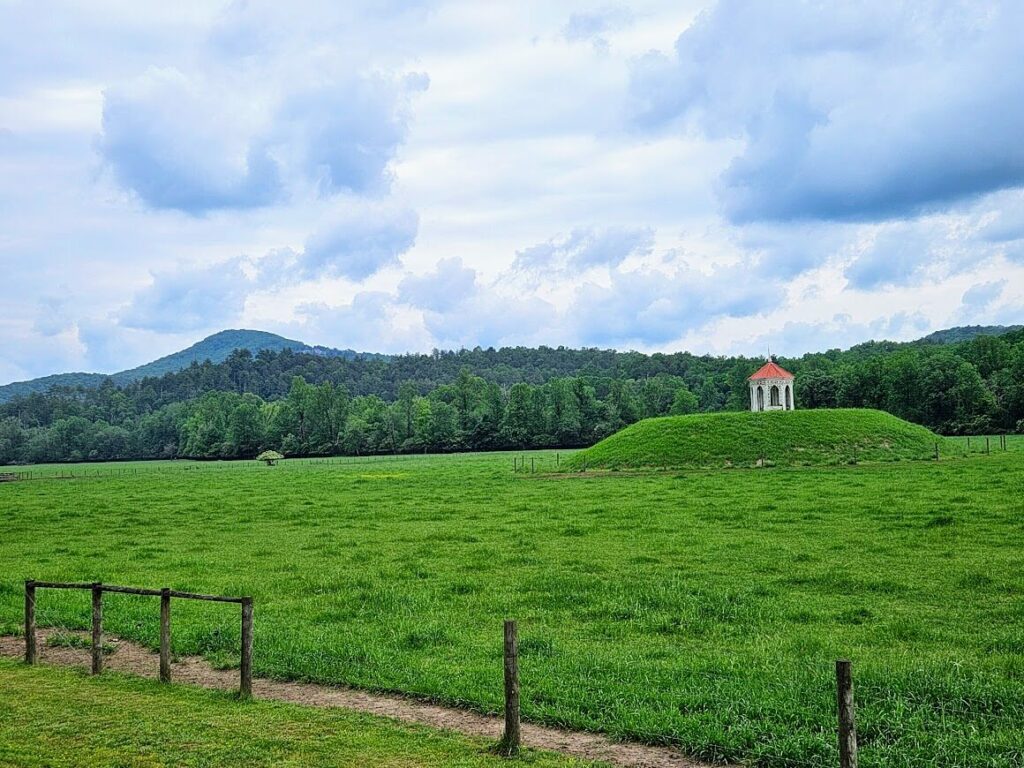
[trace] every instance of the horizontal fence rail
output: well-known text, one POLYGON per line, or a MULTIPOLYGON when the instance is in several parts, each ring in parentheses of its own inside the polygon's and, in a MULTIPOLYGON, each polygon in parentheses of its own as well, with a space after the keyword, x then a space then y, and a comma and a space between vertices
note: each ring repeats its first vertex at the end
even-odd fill
POLYGON ((102 623, 103 605, 102 596, 104 592, 160 597, 160 681, 169 682, 171 677, 171 598, 241 604, 241 636, 240 697, 247 698, 251 696, 252 684, 253 598, 213 595, 179 591, 168 588, 150 589, 95 583, 52 582, 25 580, 25 660, 27 664, 35 664, 38 658, 35 617, 37 596, 36 589, 90 590, 92 598, 91 674, 101 674, 103 666, 102 648, 103 642, 103 627, 102 623))
MULTIPOLYGON (((169 588, 150 589, 94 583, 49 582, 28 580, 25 584, 25 660, 29 665, 37 662, 36 613, 36 589, 57 589, 90 590, 92 597, 93 619, 91 653, 93 674, 99 674, 103 668, 102 651, 102 594, 106 592, 160 597, 160 681, 171 682, 171 598, 241 604, 241 643, 240 698, 250 698, 252 693, 253 598, 210 595, 173 590, 169 588)), ((509 756, 516 755, 522 747, 520 668, 518 623, 510 619, 504 621, 502 662, 504 690, 503 729, 497 748, 500 753, 509 756)), ((841 658, 835 662, 835 732, 838 744, 837 765, 841 768, 858 768, 858 743, 852 662, 841 658)), ((664 740, 664 733, 647 734, 656 742, 664 740)), ((779 756, 771 758, 787 765, 787 758, 779 756)))

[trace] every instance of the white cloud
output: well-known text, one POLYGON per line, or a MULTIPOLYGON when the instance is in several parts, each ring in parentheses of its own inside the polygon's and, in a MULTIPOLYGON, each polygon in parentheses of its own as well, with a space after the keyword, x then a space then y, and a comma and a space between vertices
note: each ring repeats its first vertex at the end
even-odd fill
POLYGON ((500 6, 460 0, 283 4, 267 0, 213 4, 184 0, 171 10, 118 0, 99 0, 88 9, 59 0, 48 14, 25 2, 7 3, 0 39, 0 262, 6 279, 0 285, 0 378, 98 366, 114 371, 173 350, 224 324, 267 325, 312 342, 389 351, 475 344, 612 344, 649 350, 762 351, 765 332, 781 352, 853 342, 875 334, 909 335, 968 320, 1019 322, 1024 299, 1024 204, 1018 178, 1021 70, 1016 53, 1017 6, 1006 3, 869 3, 823 6, 700 0, 500 6))

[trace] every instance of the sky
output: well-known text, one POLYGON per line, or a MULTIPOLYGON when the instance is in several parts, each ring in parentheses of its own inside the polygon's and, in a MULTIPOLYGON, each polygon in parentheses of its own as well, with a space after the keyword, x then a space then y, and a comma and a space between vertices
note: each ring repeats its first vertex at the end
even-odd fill
POLYGON ((0 383, 69 370, 112 372, 147 362, 225 328, 257 328, 313 344, 391 353, 480 346, 557 345, 719 354, 794 355, 877 339, 907 340, 950 325, 1024 323, 1024 58, 1018 54, 1024 2, 684 0, 634 2, 296 1, 138 3, 134 0, 0 2, 0 383))

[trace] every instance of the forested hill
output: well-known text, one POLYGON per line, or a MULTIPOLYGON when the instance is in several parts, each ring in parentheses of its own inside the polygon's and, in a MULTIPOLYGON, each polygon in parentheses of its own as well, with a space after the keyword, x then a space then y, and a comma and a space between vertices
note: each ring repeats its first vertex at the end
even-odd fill
MULTIPOLYGON (((639 419, 673 413, 746 409, 748 401, 747 377, 763 362, 759 359, 540 347, 467 350, 391 357, 330 357, 289 349, 233 352, 221 363, 195 363, 180 371, 118 385, 108 379, 98 387, 67 387, 21 397, 0 406, 0 462, 166 457, 245 457, 269 447, 293 455, 515 448, 588 445, 639 419)), ((1024 330, 998 336, 980 335, 951 345, 922 340, 909 343, 876 342, 779 361, 796 374, 797 407, 875 407, 947 434, 1024 430, 1024 330)))
MULTIPOLYGON (((183 369, 194 363, 201 363, 208 360, 214 363, 224 362, 234 350, 245 349, 255 354, 264 350, 277 351, 288 349, 329 357, 353 358, 360 354, 350 349, 341 350, 323 347, 314 347, 264 331, 233 329, 219 332, 201 340, 187 348, 140 366, 108 375, 93 373, 64 373, 0 386, 0 403, 35 392, 44 393, 56 387, 98 387, 109 377, 115 384, 126 384, 148 377, 156 377, 183 369)), ((385 355, 368 354, 364 356, 383 360, 385 355)))

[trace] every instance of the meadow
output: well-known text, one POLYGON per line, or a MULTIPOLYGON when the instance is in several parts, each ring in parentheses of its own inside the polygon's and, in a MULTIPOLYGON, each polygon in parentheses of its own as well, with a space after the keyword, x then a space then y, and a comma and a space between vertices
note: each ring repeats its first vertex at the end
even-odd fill
MULTIPOLYGON (((227 693, 179 686, 167 687, 151 681, 114 674, 98 678, 85 677, 84 671, 43 667, 29 668, 8 659, 0 659, 0 748, 0 766, 134 766, 183 768, 213 766, 248 768, 291 766, 318 767, 353 765, 369 768, 497 768, 508 762, 492 753, 487 742, 336 709, 326 710, 269 702, 239 703, 227 693)), ((527 752, 523 762, 536 768, 581 768, 592 764, 551 754, 527 752)))
MULTIPOLYGON (((554 452, 525 454, 538 472, 512 472, 514 454, 419 456, 255 465, 130 465, 137 473, 0 483, 0 632, 18 631, 24 578, 93 581, 254 596, 256 603, 255 673, 263 676, 324 681, 402 692, 491 712, 501 705, 501 620, 519 619, 524 718, 672 745, 698 757, 764 766, 836 765, 833 660, 850 657, 854 665, 862 766, 1021 766, 1024 752, 1024 440, 1011 437, 1008 452, 976 453, 945 460, 840 466, 629 473, 557 473, 554 452)), ((202 653, 222 665, 237 663, 237 615, 223 605, 175 605, 175 653, 202 653)), ((108 595, 104 620, 110 632, 157 645, 156 600, 108 595)), ((46 592, 37 606, 39 625, 87 628, 89 602, 82 594, 46 592)))

